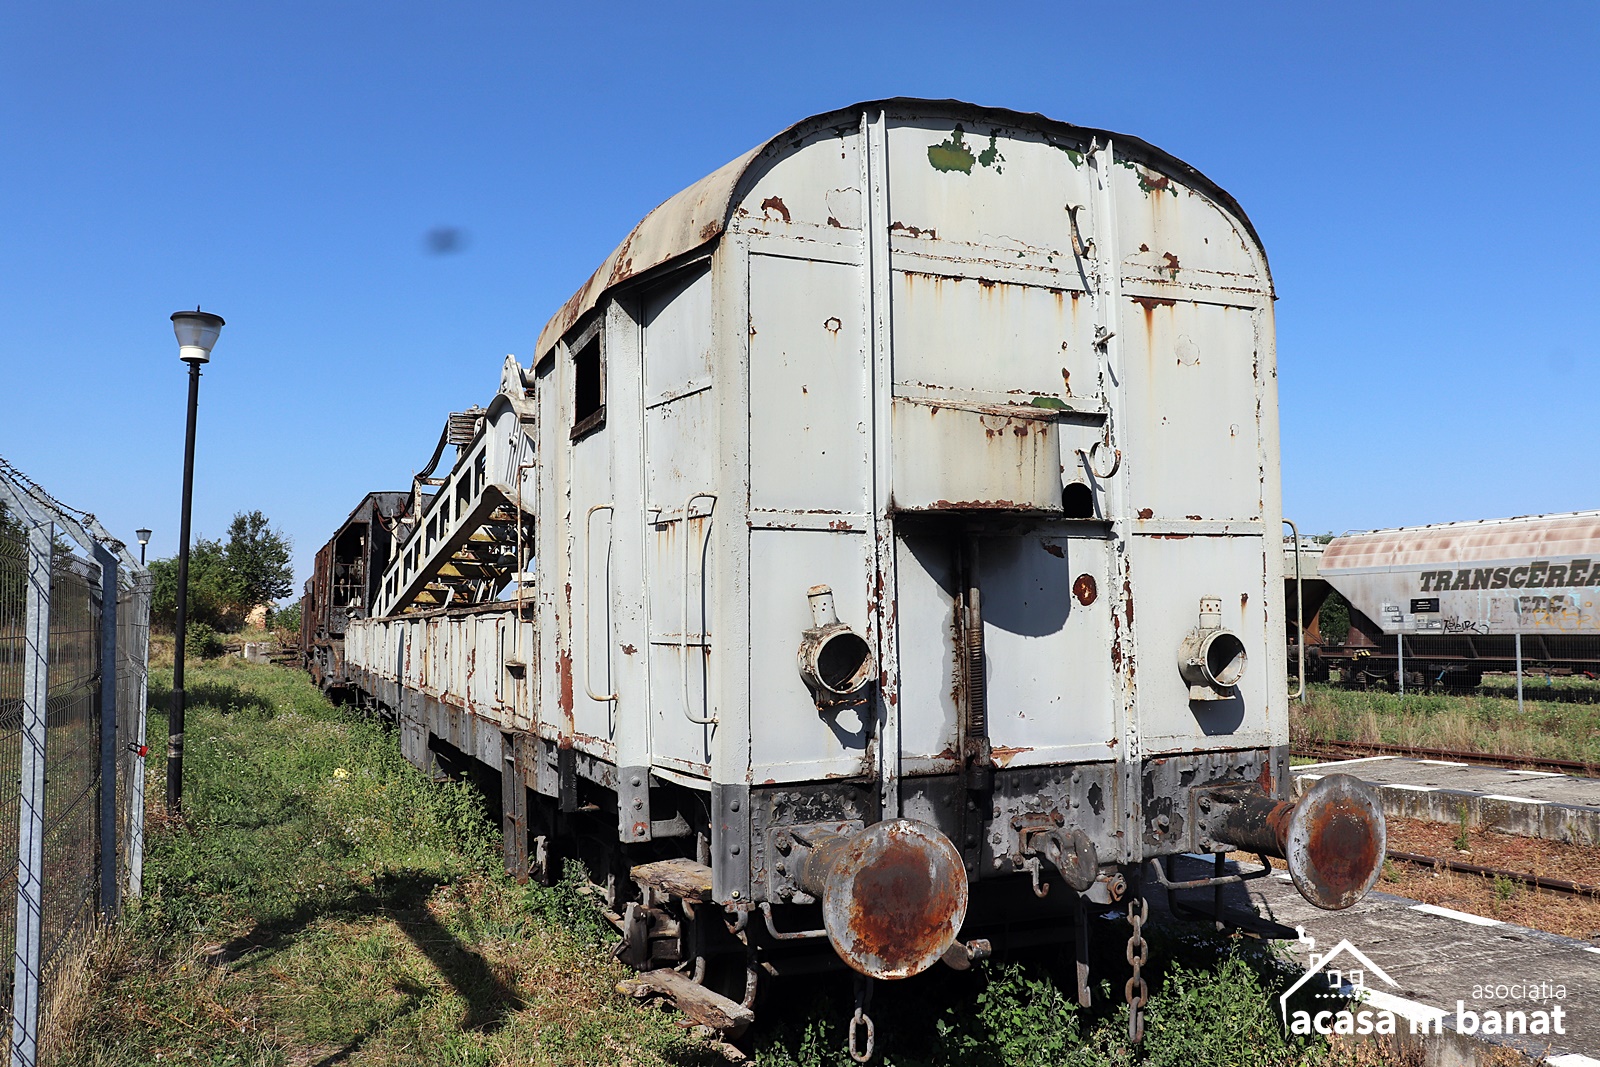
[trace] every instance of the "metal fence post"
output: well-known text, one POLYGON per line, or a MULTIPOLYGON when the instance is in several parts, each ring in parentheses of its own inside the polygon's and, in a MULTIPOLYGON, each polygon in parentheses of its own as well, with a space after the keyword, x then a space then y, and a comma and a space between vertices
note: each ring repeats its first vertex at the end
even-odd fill
POLYGON ((20 765, 20 788, 16 920, 12 1009, 11 1067, 36 1067, 41 978, 42 892, 45 780, 45 747, 49 686, 49 650, 54 524, 29 524, 20 765))
POLYGON ((119 588, 117 557, 98 542, 93 550, 101 569, 102 610, 101 615, 100 693, 101 711, 99 744, 100 786, 99 868, 100 878, 99 901, 102 918, 107 923, 116 917, 119 901, 117 777, 118 634, 117 625, 119 588))
POLYGON ((1403 650, 1403 632, 1397 632, 1397 648, 1398 670, 1399 695, 1403 697, 1405 692, 1404 653, 1403 650))
POLYGON ((1518 616, 1518 629, 1515 635, 1515 647, 1517 690, 1517 703, 1519 715, 1524 712, 1523 679, 1522 640, 1520 610, 1518 616))

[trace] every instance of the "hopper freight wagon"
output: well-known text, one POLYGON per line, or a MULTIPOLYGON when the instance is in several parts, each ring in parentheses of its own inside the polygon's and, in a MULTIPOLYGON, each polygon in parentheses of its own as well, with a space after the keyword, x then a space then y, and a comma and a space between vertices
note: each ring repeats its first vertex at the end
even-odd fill
POLYGON ((1520 633, 1522 665, 1550 672, 1594 674, 1600 667, 1600 511, 1430 525, 1343 535, 1326 546, 1317 574, 1350 603, 1350 633, 1342 645, 1323 644, 1315 650, 1316 670, 1307 673, 1325 679, 1330 668, 1339 668, 1346 681, 1396 683, 1403 653, 1407 686, 1469 688, 1481 684, 1483 673, 1515 670, 1520 633))
MULTIPOLYGON (((1114 905, 1130 916, 1129 959, 1143 959, 1144 885, 1165 881, 1174 856, 1242 848, 1285 857, 1299 890, 1320 907, 1348 907, 1374 883, 1384 854, 1383 816, 1363 785, 1334 775, 1289 804, 1273 295, 1265 254, 1239 205, 1196 170, 1138 139, 971 104, 893 99, 805 119, 657 207, 548 322, 529 365, 508 356, 496 394, 446 476, 415 487, 417 503, 364 618, 347 622, 341 684, 396 722, 411 760, 471 773, 497 787, 510 870, 548 879, 564 857, 583 860, 623 933, 622 956, 699 1018, 734 1031, 746 1023, 763 976, 842 963, 867 980, 908 977, 940 962, 962 969, 1001 942, 1077 941, 1080 1000, 1089 1000, 1088 915, 1114 905)), ((870 1017, 851 1025, 852 1051, 870 1051, 870 1017)), ((1221 874, 1186 882, 1210 907, 1221 874)), ((1127 982, 1137 1030, 1143 985, 1127 982)))

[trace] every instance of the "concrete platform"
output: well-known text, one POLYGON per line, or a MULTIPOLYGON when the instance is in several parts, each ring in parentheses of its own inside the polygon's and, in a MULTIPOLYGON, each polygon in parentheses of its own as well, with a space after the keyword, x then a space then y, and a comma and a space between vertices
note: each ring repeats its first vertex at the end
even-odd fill
MULTIPOLYGON (((1343 950, 1325 965, 1332 969, 1361 970, 1370 1008, 1393 1010, 1401 1034, 1410 1031, 1410 1020, 1440 1019, 1441 1032, 1416 1038, 1432 1064, 1477 1064, 1492 1046, 1505 1046, 1531 1057, 1546 1057, 1558 1067, 1600 1067, 1600 941, 1590 944, 1374 891, 1346 912, 1321 911, 1303 900, 1282 872, 1225 888, 1224 901, 1231 908, 1250 907, 1286 926, 1302 928, 1308 940, 1283 944, 1309 967, 1312 954, 1322 958, 1345 942, 1362 956, 1343 950), (1487 1011, 1532 1013, 1561 1007, 1561 1035, 1483 1035, 1461 1033, 1456 1024, 1457 1002, 1481 1020, 1487 1011), (1366 965, 1368 961, 1396 984, 1390 985, 1366 965)), ((1209 858, 1181 857, 1173 874, 1180 878, 1201 877, 1211 869, 1209 858)), ((1147 881, 1153 916, 1166 910, 1165 895, 1147 881)), ((1178 894, 1200 908, 1209 904, 1211 889, 1178 894)), ((1245 872, 1261 868, 1244 864, 1245 872)), ((1313 976, 1325 988, 1328 980, 1313 976)))
POLYGON ((1388 756, 1377 756, 1292 767, 1296 795, 1326 774, 1349 773, 1378 788, 1386 815, 1458 823, 1464 810, 1471 826, 1587 846, 1600 844, 1600 779, 1545 772, 1388 756))

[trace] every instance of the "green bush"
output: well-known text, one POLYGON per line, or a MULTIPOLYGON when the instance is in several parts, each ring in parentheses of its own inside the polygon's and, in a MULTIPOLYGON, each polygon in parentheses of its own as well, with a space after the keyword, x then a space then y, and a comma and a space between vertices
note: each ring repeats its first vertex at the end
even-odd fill
POLYGON ((213 627, 205 622, 188 623, 185 645, 186 656, 197 659, 207 659, 219 656, 224 652, 223 642, 213 627))

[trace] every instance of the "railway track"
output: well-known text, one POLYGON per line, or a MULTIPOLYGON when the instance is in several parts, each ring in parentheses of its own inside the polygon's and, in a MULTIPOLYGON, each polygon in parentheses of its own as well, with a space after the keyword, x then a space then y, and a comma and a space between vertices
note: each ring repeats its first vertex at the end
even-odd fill
POLYGON ((1293 755, 1315 758, 1372 755, 1392 755, 1484 765, 1493 765, 1524 769, 1542 770, 1588 777, 1600 777, 1600 764, 1583 761, 1440 749, 1372 742, 1360 742, 1319 739, 1297 741, 1292 744, 1293 755))
POLYGON ((1459 873, 1472 874, 1488 878, 1503 878, 1532 887, 1548 889, 1579 896, 1600 896, 1600 885, 1579 882, 1505 869, 1489 867, 1453 860, 1394 850, 1387 850, 1386 854, 1389 859, 1427 868, 1448 870, 1459 873))

